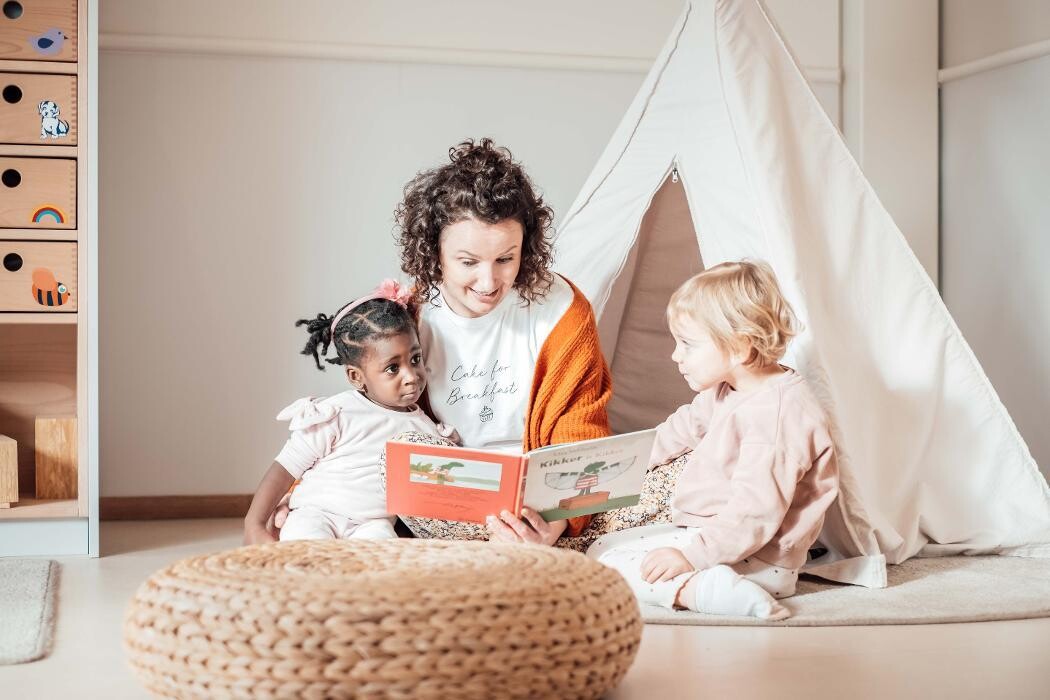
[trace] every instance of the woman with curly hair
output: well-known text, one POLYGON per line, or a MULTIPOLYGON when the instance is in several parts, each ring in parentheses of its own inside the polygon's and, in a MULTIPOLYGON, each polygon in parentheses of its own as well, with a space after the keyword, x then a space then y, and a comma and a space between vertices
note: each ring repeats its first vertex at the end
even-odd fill
MULTIPOLYGON (((487 139, 465 141, 450 149, 448 163, 420 173, 405 186, 403 200, 395 212, 403 272, 413 277, 420 309, 420 337, 429 374, 427 396, 430 411, 437 420, 456 427, 465 446, 515 451, 610 435, 606 405, 611 396, 611 377, 599 346, 594 314, 588 301, 570 281, 551 272, 552 246, 549 235, 553 214, 511 153, 487 139)), ((489 519, 488 534, 492 539, 553 544, 563 535, 577 535, 588 524, 588 517, 548 523, 527 509, 522 521, 506 512, 489 519)), ((405 518, 416 535, 434 537, 483 537, 468 525, 405 518)))

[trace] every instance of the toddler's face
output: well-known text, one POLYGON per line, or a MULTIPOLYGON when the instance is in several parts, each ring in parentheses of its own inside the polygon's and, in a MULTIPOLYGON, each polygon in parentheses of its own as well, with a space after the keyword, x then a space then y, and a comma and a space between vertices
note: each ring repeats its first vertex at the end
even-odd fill
POLYGON ((520 266, 524 229, 518 221, 510 219, 491 224, 473 219, 466 219, 445 227, 440 234, 439 251, 442 280, 440 286, 443 297, 455 313, 467 317, 480 317, 492 311, 513 288, 520 266))
POLYGON ((353 384, 364 391, 366 396, 379 405, 395 410, 410 409, 419 399, 426 385, 426 378, 420 345, 416 334, 412 332, 371 341, 358 367, 347 368, 348 377, 353 384))
POLYGON ((734 368, 732 357, 717 346, 706 329, 688 317, 677 320, 673 325, 672 334, 676 342, 675 349, 671 357, 676 363, 680 372, 692 390, 699 393, 722 382, 729 382, 734 368))

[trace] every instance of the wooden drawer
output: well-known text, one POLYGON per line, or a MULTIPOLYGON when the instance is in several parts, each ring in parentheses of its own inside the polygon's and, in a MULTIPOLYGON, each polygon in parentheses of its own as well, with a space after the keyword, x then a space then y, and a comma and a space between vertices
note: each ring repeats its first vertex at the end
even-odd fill
POLYGON ((77 58, 77 0, 0 0, 0 59, 33 60, 75 62, 77 58))
POLYGON ((16 144, 75 145, 77 141, 77 76, 0 72, 0 143, 16 144))
POLYGON ((76 229, 76 159, 58 158, 0 157, 0 228, 76 229))
POLYGON ((77 273, 77 244, 70 242, 45 242, 0 240, 0 312, 73 312, 77 310, 78 300, 77 273))

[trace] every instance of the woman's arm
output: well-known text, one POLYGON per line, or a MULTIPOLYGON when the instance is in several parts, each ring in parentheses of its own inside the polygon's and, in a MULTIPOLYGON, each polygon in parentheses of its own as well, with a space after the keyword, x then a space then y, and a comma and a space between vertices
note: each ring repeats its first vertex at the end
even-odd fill
MULTIPOLYGON (((576 287, 566 280, 574 292, 573 301, 545 341, 538 358, 531 392, 524 439, 524 450, 532 450, 538 447, 604 437, 611 434, 606 407, 612 395, 611 375, 601 351, 597 327, 590 303, 576 287)), ((588 526, 592 516, 568 519, 564 532, 568 536, 577 536, 588 526)))
POLYGON ((612 395, 611 375, 601 351, 596 323, 590 304, 579 290, 570 284, 574 293, 573 302, 546 339, 539 353, 532 385, 523 446, 526 451, 540 447, 608 436, 611 432, 606 407, 612 395))
POLYGON ((268 526, 272 521, 270 517, 275 507, 293 483, 294 478, 279 462, 275 460, 260 482, 245 519, 245 528, 244 543, 249 545, 277 541, 277 530, 268 526))

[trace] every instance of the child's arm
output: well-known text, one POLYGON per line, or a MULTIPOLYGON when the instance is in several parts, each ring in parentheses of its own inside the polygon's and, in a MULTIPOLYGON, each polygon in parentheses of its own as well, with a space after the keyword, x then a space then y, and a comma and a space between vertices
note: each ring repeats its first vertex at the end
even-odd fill
POLYGON ((680 407, 656 428, 656 436, 649 462, 650 468, 661 465, 694 448, 707 432, 713 410, 713 402, 716 388, 698 394, 692 402, 680 407))
POLYGON ((264 476, 257 489, 245 519, 245 525, 244 544, 257 544, 276 541, 277 537, 275 532, 267 527, 267 522, 276 505, 294 481, 294 477, 279 463, 275 461, 264 476))
POLYGON ((738 462, 734 467, 730 485, 731 495, 725 506, 701 525, 697 537, 681 551, 698 570, 720 564, 732 564, 754 554, 771 541, 789 517, 797 528, 799 521, 811 520, 816 528, 838 493, 838 474, 834 464, 834 452, 829 439, 816 455, 801 455, 781 445, 761 443, 745 443, 741 445, 738 462), (806 478, 812 469, 818 469, 813 478, 806 478))
MULTIPOLYGON (((278 530, 282 527, 289 510, 286 504, 290 497, 289 488, 321 459, 331 452, 337 433, 337 425, 334 419, 338 413, 337 409, 317 399, 307 398, 296 401, 278 414, 277 419, 290 421, 290 436, 260 485, 260 491, 275 468, 283 468, 290 476, 265 515, 264 530, 270 536, 266 541, 274 541, 278 530)), ((258 492, 253 500, 253 507, 259 496, 258 492)))

